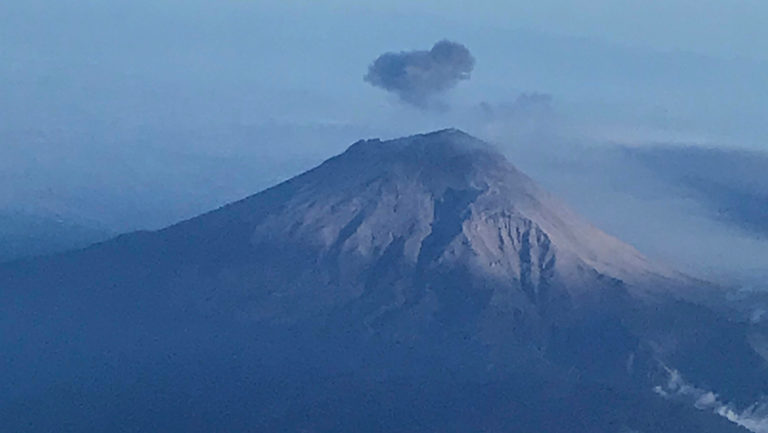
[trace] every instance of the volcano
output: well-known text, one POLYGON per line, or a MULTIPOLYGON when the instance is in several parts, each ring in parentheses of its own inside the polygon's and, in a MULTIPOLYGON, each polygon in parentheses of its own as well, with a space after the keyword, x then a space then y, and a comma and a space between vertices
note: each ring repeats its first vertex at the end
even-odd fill
POLYGON ((517 432, 733 432, 746 430, 722 417, 657 390, 669 383, 671 371, 740 405, 756 401, 768 387, 767 363, 749 343, 749 325, 710 307, 718 289, 648 260, 632 247, 595 228, 542 189, 491 146, 459 130, 450 129, 388 141, 362 140, 310 171, 240 201, 158 231, 130 233, 76 252, 0 265, 0 386, 0 423, 10 431, 161 431, 165 432, 274 431, 350 432, 512 431, 517 432))

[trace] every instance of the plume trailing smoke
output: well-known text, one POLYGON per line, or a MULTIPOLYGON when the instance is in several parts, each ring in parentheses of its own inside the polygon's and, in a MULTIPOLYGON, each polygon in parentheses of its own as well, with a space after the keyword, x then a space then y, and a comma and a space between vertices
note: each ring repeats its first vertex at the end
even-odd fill
POLYGON ((656 386, 653 391, 665 398, 691 403, 698 409, 711 411, 741 426, 754 433, 768 433, 768 402, 764 401, 758 402, 743 410, 738 410, 733 406, 722 402, 719 396, 712 392, 694 386, 685 381, 682 376, 677 370, 667 369, 669 376, 667 383, 661 386, 656 386))
POLYGON ((456 86, 460 81, 469 79, 475 63, 475 59, 467 48, 462 44, 446 40, 438 41, 430 50, 421 50, 396 52, 390 52, 380 55, 369 67, 364 80, 374 86, 395 94, 404 102, 422 108, 429 107, 436 96, 440 95, 456 86))

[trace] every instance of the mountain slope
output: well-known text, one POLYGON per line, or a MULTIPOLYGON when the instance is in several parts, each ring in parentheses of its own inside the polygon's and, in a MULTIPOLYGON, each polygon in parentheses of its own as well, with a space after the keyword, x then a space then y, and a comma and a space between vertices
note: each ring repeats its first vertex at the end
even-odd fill
POLYGON ((55 407, 53 419, 71 426, 71 432, 124 429, 128 431, 302 430, 323 431, 463 431, 476 428, 533 431, 739 431, 738 427, 705 412, 657 396, 651 389, 667 381, 667 368, 678 368, 686 377, 734 399, 750 403, 766 388, 765 361, 747 344, 746 328, 690 301, 703 290, 697 282, 649 262, 634 249, 592 227, 548 195, 489 146, 459 131, 448 130, 391 141, 363 140, 313 170, 256 195, 160 231, 129 234, 75 253, 0 266, 0 343, 6 350, 0 374, 0 386, 14 391, 0 398, 0 423, 48 428, 39 413, 55 407), (451 406, 470 411, 460 417, 451 406), (723 366, 739 367, 724 375, 723 366), (660 417, 649 425, 649 412, 660 417))
POLYGON ((109 238, 115 235, 104 229, 68 221, 55 216, 5 210, 0 210, 0 262, 39 255, 56 253, 86 246, 109 238))

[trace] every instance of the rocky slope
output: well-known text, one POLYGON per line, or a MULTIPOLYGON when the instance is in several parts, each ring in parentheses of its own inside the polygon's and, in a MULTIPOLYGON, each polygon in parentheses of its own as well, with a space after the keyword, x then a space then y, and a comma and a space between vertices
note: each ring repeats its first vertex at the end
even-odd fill
POLYGON ((738 425, 652 390, 666 383, 673 368, 689 380, 743 405, 758 399, 768 383, 765 361, 748 345, 746 324, 735 322, 696 302, 712 289, 647 260, 633 248, 589 225, 545 192, 488 145, 455 129, 390 141, 364 140, 314 169, 264 192, 160 231, 129 234, 75 253, 0 266, 1 387, 12 391, 0 398, 0 424, 28 427, 27 431, 47 431, 52 424, 69 426, 70 431, 426 431, 740 431, 738 425))

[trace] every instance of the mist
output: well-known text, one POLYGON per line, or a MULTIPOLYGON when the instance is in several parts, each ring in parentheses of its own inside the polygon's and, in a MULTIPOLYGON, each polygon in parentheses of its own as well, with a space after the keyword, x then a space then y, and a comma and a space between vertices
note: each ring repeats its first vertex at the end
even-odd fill
MULTIPOLYGON (((629 242, 653 258, 669 261, 690 272, 724 280, 758 279, 766 266, 764 230, 754 226, 764 209, 758 205, 724 214, 718 212, 724 189, 736 185, 750 204, 765 196, 765 184, 750 181, 761 174, 763 158, 741 158, 740 148, 765 153, 768 86, 763 77, 767 59, 755 54, 758 43, 722 33, 719 44, 693 41, 670 27, 656 40, 620 32, 620 22, 601 22, 599 14, 588 14, 589 19, 608 28, 600 39, 587 28, 542 18, 549 11, 567 11, 568 3, 554 1, 520 9, 507 21, 500 19, 511 10, 479 8, 464 14, 451 2, 438 9, 420 6, 406 8, 400 3, 366 9, 342 1, 301 6, 280 2, 142 1, 88 2, 31 0, 0 5, 0 94, 0 166, 4 180, 0 186, 0 211, 51 217, 110 232, 156 229, 254 193, 316 165, 362 137, 390 138, 447 127, 458 127, 500 145, 514 163, 605 230, 629 242), (367 66, 381 53, 426 48, 445 37, 467 45, 477 60, 470 79, 441 96, 449 109, 437 113, 402 103, 360 79, 367 66), (749 174, 734 172, 716 185, 688 184, 673 172, 686 173, 689 147, 718 149, 711 162, 728 161, 727 156, 758 161, 749 174), (660 164, 674 153, 676 166, 660 164), (336 12, 341 6, 349 12, 343 20, 336 12), (734 56, 723 54, 726 41, 734 56)), ((715 20, 731 19, 703 6, 696 12, 715 20)))

